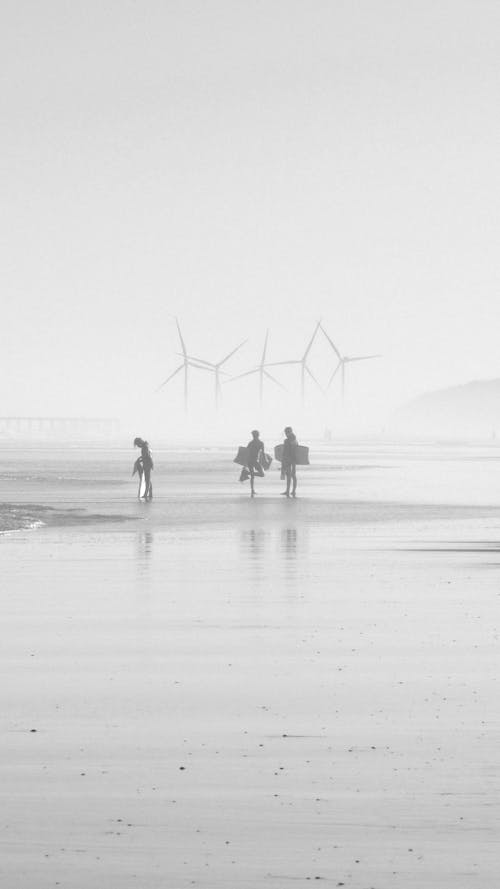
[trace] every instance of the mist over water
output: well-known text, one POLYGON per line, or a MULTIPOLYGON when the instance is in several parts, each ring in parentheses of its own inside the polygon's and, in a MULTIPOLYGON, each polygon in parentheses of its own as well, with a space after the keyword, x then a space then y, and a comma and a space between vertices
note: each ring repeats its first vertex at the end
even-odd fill
MULTIPOLYGON (((23 1, 7 5, 3 33, 5 160, 2 176, 4 242, 9 259, 0 271, 3 298, 1 344, 6 371, 0 377, 2 415, 107 416, 177 427, 182 422, 182 392, 178 378, 155 400, 153 391, 178 365, 179 342, 173 318, 178 315, 189 353, 216 362, 243 340, 249 340, 227 367, 233 375, 259 362, 267 328, 271 362, 300 358, 319 317, 343 355, 381 354, 384 359, 348 368, 348 428, 378 430, 395 408, 421 393, 477 379, 498 379, 498 115, 498 12, 493 4, 409 2, 315 3, 315 7, 275 0, 263 7, 228 2, 152 4, 140 15, 133 5, 74 4, 70 13, 56 0, 52 16, 23 1)), ((265 396, 270 414, 287 406, 283 420, 308 430, 338 424, 337 392, 317 410, 313 386, 306 404, 314 415, 312 426, 290 413, 286 395, 265 396)), ((252 428, 257 401, 253 378, 223 389, 229 416, 252 428)), ((209 422, 204 410, 213 400, 208 373, 193 373, 192 424, 209 422)), ((310 359, 322 383, 330 373, 320 349, 310 359)), ((291 368, 278 372, 289 393, 299 384, 291 368)))
POLYGON ((500 6, 489 0, 313 0, 49 1, 3 0, 0 32, 2 83, 0 406, 0 526, 2 642, 0 866, 5 888, 203 889, 332 886, 393 889, 490 889, 498 884, 498 678, 500 475, 499 249, 500 161, 500 6), (297 498, 286 498, 276 460, 251 495, 233 458, 257 428, 270 455, 287 425, 310 450, 310 466, 298 467, 297 498), (136 436, 148 441, 154 457, 152 502, 138 497, 136 436))
MULTIPOLYGON (((283 512, 279 463, 275 460, 263 479, 257 479, 257 505, 248 504, 249 486, 238 482, 240 469, 233 461, 237 449, 230 446, 159 442, 153 449, 155 468, 153 474, 154 502, 149 505, 137 503, 137 476, 132 477, 132 466, 137 454, 130 445, 103 442, 1 446, 0 486, 2 531, 49 525, 89 525, 93 523, 131 521, 160 527, 182 521, 208 523, 227 522, 230 513, 236 522, 283 522, 287 515, 300 522, 323 521, 342 525, 343 521, 376 522, 414 521, 421 508, 443 510, 443 517, 463 514, 496 504, 495 490, 500 483, 500 448, 489 446, 446 444, 401 443, 352 439, 333 443, 310 441, 310 466, 298 468, 298 494, 301 501, 291 513, 283 512)), ((274 441, 270 437, 267 449, 272 454, 274 441)))

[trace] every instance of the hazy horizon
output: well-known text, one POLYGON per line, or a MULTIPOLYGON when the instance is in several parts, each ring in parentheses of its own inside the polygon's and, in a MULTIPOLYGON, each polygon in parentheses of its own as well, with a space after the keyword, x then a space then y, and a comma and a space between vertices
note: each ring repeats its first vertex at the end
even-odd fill
MULTIPOLYGON (((377 425, 398 405, 425 391, 500 374, 497 346, 499 135, 498 113, 500 8, 492 2, 267 2, 197 2, 21 3, 2 5, 2 113, 4 124, 2 183, 3 297, 1 415, 80 414, 164 419, 173 426, 183 422, 181 375, 158 395, 154 390, 179 363, 174 314, 179 317, 189 351, 216 361, 246 337, 249 341, 227 368, 241 373, 259 362, 266 328, 270 328, 269 361, 299 358, 319 317, 344 355, 382 353, 380 360, 348 368, 348 412, 354 424, 377 425)), ((255 414, 257 380, 225 394, 226 410, 238 423, 255 414)), ((211 379, 199 373, 192 407, 203 423, 212 397, 211 379)), ((310 399, 310 408, 334 420, 340 412, 337 389, 327 404, 310 399)), ((289 409, 279 393, 268 401, 270 415, 289 409)), ((331 372, 327 354, 315 357, 323 383, 331 372)), ((298 384, 292 370, 284 369, 279 378, 291 391, 298 384)))

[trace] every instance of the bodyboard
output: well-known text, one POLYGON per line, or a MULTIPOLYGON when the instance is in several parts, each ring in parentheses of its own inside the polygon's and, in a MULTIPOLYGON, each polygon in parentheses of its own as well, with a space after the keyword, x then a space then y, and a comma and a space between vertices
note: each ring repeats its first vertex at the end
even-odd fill
POLYGON ((262 452, 260 454, 260 463, 265 472, 266 471, 269 470, 272 464, 272 458, 269 454, 262 452))
POLYGON ((138 498, 144 497, 145 491, 145 477, 142 465, 140 458, 134 462, 132 477, 137 473, 138 475, 138 498))
MULTIPOLYGON (((309 447, 301 445, 296 445, 296 465, 310 465, 309 456, 309 447)), ((283 458, 283 444, 275 446, 274 453, 275 458, 278 462, 282 462, 283 458)))
POLYGON ((241 466, 247 466, 248 462, 248 452, 247 447, 239 446, 237 454, 233 461, 237 464, 241 466))

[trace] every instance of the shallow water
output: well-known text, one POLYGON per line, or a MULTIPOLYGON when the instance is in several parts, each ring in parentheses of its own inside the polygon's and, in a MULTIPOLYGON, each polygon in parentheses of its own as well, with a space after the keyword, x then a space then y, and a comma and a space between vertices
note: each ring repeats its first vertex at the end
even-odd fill
POLYGON ((115 521, 130 519, 157 527, 185 522, 212 523, 224 522, 331 522, 337 526, 443 520, 493 515, 500 502, 500 447, 367 444, 319 445, 311 447, 311 466, 298 468, 298 500, 283 502, 279 465, 275 462, 263 480, 256 480, 257 497, 250 503, 248 484, 238 483, 239 469, 232 461, 233 450, 191 448, 155 451, 154 502, 146 505, 137 501, 137 476, 132 477, 133 451, 99 447, 0 448, 0 531, 60 524, 88 523, 106 517, 115 521))
POLYGON ((0 538, 2 630, 1 813, 1 876, 6 887, 140 889, 309 886, 317 877, 326 885, 384 889, 484 889, 497 883, 499 696, 498 692, 500 612, 499 586, 500 466, 496 450, 353 445, 312 450, 313 465, 300 472, 298 500, 281 498, 279 474, 271 469, 252 501, 229 452, 155 452, 155 498, 151 504, 138 503, 130 451, 2 451, 1 510, 19 530, 0 538), (22 529, 22 520, 44 522, 33 530, 22 529))

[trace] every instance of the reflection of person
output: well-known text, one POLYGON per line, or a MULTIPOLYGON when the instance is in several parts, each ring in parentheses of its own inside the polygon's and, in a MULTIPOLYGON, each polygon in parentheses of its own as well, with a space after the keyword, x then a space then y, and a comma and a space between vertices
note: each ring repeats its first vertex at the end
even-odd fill
POLYGON ((296 451, 298 442, 296 437, 291 427, 287 426, 284 431, 285 433, 285 439, 283 444, 282 467, 282 478, 286 478, 286 490, 281 493, 288 498, 290 495, 290 488, 292 487, 291 493, 292 497, 296 496, 297 481, 296 472, 296 465, 297 455, 296 451))
POLYGON ((265 475, 260 461, 261 457, 264 453, 264 445, 259 436, 260 434, 258 430, 252 430, 252 439, 247 446, 247 463, 250 476, 251 496, 255 496, 254 483, 255 474, 262 478, 265 475))
POLYGON ((134 446, 141 448, 141 455, 135 463, 142 465, 145 479, 145 492, 142 499, 148 500, 152 500, 153 492, 152 493, 151 471, 153 470, 154 466, 152 457, 148 442, 137 436, 134 440, 134 446))

